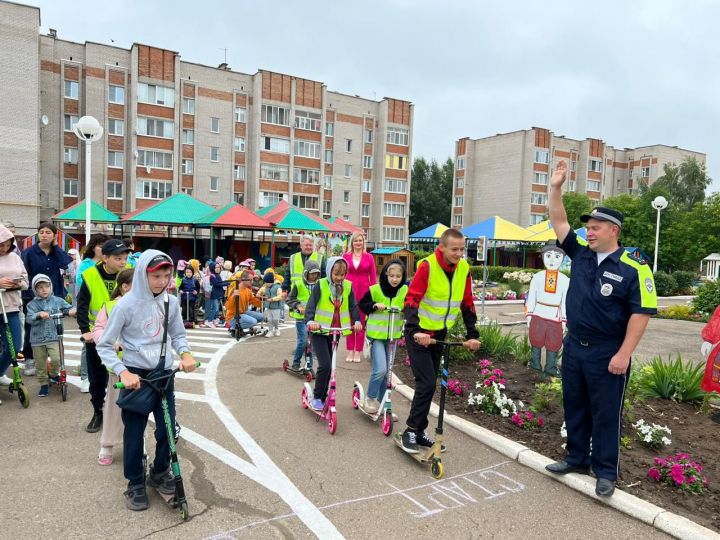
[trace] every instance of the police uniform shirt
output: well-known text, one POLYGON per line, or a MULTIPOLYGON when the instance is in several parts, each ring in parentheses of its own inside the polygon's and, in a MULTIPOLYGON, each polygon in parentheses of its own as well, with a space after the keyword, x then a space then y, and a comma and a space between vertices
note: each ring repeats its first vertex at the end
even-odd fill
POLYGON ((566 300, 567 324, 569 333, 577 339, 590 342, 609 341, 622 342, 625 337, 628 322, 632 314, 645 314, 652 315, 657 313, 657 298, 652 273, 648 265, 640 262, 630 256, 623 247, 608 255, 598 264, 597 254, 571 229, 560 246, 572 260, 570 284, 566 300))

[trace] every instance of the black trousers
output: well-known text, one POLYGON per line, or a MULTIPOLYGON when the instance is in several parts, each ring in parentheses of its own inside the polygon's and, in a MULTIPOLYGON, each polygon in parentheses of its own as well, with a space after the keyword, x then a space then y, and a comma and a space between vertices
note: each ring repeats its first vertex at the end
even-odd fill
POLYGON ((420 346, 411 338, 406 338, 406 345, 415 382, 415 391, 407 423, 408 429, 420 433, 428 427, 428 417, 434 393, 436 389, 437 377, 442 357, 443 345, 435 345, 427 347, 420 346))
POLYGON ((96 413, 102 413, 102 410, 105 398, 108 381, 108 371, 102 363, 100 358, 97 352, 95 343, 85 343, 86 355, 90 395, 92 407, 96 413))
POLYGON ((327 397, 330 378, 331 374, 332 352, 332 339, 330 336, 312 333, 311 340, 312 350, 317 359, 317 369, 316 380, 314 388, 314 398, 324 401, 327 397))

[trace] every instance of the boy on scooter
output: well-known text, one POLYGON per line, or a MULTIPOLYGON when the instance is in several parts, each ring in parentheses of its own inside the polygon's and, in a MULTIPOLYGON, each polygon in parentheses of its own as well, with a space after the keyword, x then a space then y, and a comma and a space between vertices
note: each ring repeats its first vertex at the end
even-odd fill
POLYGON ((473 300, 472 285, 468 262, 464 258, 465 238, 457 229, 449 229, 442 234, 438 247, 433 254, 421 261, 409 287, 406 297, 404 309, 406 345, 416 385, 410 412, 407 421, 407 428, 402 435, 402 448, 406 453, 419 454, 419 447, 428 448, 433 446, 434 442, 425 432, 443 350, 441 345, 431 344, 433 339, 440 341, 445 340, 449 330, 453 327, 458 316, 462 316, 466 329, 465 348, 475 352, 480 347, 479 334, 476 328, 477 319, 473 300))

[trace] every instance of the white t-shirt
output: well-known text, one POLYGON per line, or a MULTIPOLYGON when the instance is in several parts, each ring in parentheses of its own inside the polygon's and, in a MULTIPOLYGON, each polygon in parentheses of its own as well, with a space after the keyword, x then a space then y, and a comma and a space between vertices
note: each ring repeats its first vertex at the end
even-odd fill
POLYGON ((604 253, 596 252, 598 267, 602 262, 603 260, 613 253, 614 252, 608 252, 604 253))

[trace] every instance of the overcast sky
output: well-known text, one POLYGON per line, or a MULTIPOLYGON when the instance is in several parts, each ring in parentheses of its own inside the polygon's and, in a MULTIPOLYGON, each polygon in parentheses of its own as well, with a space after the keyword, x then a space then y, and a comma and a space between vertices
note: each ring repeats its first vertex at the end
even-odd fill
POLYGON ((719 1, 607 0, 601 2, 555 1, 388 0, 342 1, 253 0, 217 1, 118 0, 107 2, 83 0, 26 1, 41 8, 42 32, 55 27, 60 38, 81 42, 93 41, 127 47, 138 42, 178 51, 184 60, 213 65, 223 62, 225 49, 232 69, 251 74, 262 68, 324 82, 328 89, 378 99, 387 96, 409 100, 415 104, 414 155, 443 160, 452 155, 456 138, 467 136, 474 138, 538 126, 572 138, 597 137, 618 148, 663 143, 706 153, 713 191, 720 191, 720 162, 717 158, 720 135, 719 1))

